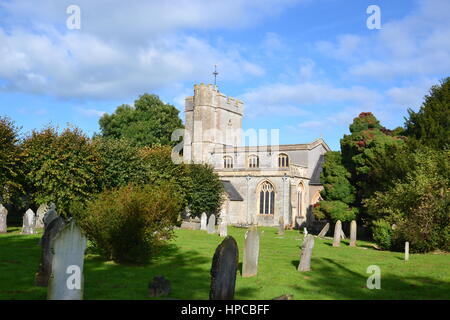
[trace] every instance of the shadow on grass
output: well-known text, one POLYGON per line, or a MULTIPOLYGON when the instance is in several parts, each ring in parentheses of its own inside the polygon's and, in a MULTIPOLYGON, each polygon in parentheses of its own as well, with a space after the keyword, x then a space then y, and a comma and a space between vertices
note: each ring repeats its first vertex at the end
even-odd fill
MULTIPOLYGON (((367 280, 373 273, 362 274, 351 270, 343 265, 329 258, 312 258, 312 271, 304 272, 308 277, 308 285, 317 288, 318 291, 327 292, 331 295, 339 299, 354 299, 358 300, 373 299, 450 299, 450 283, 445 281, 440 281, 432 278, 420 276, 414 277, 398 277, 390 275, 383 275, 383 270, 381 270, 381 289, 367 289, 367 280)), ((305 289, 300 283, 295 289, 300 296, 305 289)), ((291 261, 294 266, 298 261, 291 261)))

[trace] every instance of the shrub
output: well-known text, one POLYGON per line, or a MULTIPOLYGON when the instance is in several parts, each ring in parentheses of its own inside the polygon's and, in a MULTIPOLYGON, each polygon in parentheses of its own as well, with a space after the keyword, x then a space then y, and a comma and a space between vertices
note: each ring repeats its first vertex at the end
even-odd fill
POLYGON ((376 192, 374 196, 365 202, 369 213, 374 220, 381 219, 397 226, 392 233, 391 249, 400 249, 405 241, 410 242, 412 252, 425 252, 437 249, 449 251, 450 232, 450 150, 437 150, 423 149, 418 151, 412 156, 413 168, 403 179, 394 180, 391 188, 384 192, 376 192))
POLYGON ((321 200, 319 205, 314 207, 313 211, 317 219, 323 219, 325 218, 335 222, 338 220, 345 221, 350 221, 355 219, 357 212, 357 208, 349 208, 347 204, 341 201, 331 201, 321 200))
POLYGON ((216 213, 219 211, 224 199, 224 187, 218 176, 214 171, 212 166, 204 164, 190 164, 190 179, 191 177, 193 187, 188 197, 189 210, 193 216, 200 216, 203 212, 212 213, 216 213))
POLYGON ((374 221, 373 224, 372 230, 372 234, 374 241, 378 244, 380 248, 386 250, 391 249, 392 245, 392 231, 393 231, 391 226, 387 221, 380 219, 381 220, 374 221))
POLYGON ((173 186, 168 184, 158 186, 146 185, 142 187, 130 185, 114 190, 106 190, 99 194, 97 198, 84 208, 78 206, 73 208, 73 213, 95 248, 106 258, 121 263, 131 263, 144 264, 149 262, 166 242, 173 237, 173 229, 181 204, 177 197, 173 197, 173 186))

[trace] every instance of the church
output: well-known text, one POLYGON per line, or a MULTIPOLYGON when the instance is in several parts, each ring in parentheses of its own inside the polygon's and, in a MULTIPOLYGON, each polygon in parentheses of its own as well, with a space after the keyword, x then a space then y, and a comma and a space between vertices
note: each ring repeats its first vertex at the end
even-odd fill
MULTIPOLYGON (((320 200, 320 176, 324 155, 330 149, 321 137, 310 143, 279 145, 279 143, 267 144, 267 132, 259 130, 259 136, 253 128, 244 132, 242 128, 242 121, 244 113, 244 102, 225 95, 219 91, 217 85, 205 84, 196 84, 194 88, 194 95, 185 98, 185 125, 183 153, 183 162, 210 163, 221 178, 226 194, 226 199, 222 206, 219 218, 233 225, 246 225, 277 226, 282 216, 286 228, 303 227, 314 221, 312 206, 320 200), (243 145, 246 139, 251 143, 243 145)), ((275 134, 271 134, 271 142, 279 137, 275 134)))

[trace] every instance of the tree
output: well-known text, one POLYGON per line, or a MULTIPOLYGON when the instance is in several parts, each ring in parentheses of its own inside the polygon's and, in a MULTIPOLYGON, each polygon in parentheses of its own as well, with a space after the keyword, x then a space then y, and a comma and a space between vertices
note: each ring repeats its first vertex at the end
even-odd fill
POLYGON ((146 180, 146 175, 144 162, 140 154, 140 148, 133 146, 132 147, 126 139, 119 139, 96 137, 94 140, 95 146, 99 153, 99 162, 101 169, 99 179, 99 186, 101 190, 110 189, 127 185, 131 182, 143 184, 146 180))
POLYGON ((426 145, 436 149, 443 149, 450 146, 450 77, 442 81, 440 85, 436 85, 431 87, 429 94, 425 96, 425 100, 417 113, 408 108, 408 118, 405 118, 405 134, 411 139, 410 143, 415 145, 420 144, 426 145))
POLYGON ((18 135, 18 129, 10 119, 5 117, 0 117, 0 203, 9 200, 13 192, 21 188, 20 177, 20 149, 18 135))
POLYGON ((171 140, 171 136, 175 129, 183 128, 182 122, 179 116, 179 111, 172 105, 163 103, 158 96, 150 94, 144 94, 135 101, 134 106, 124 105, 119 106, 114 113, 110 115, 106 114, 101 117, 99 121, 102 137, 122 138, 127 139, 133 146, 153 146, 158 144, 163 145, 173 145, 176 143, 171 140))
POLYGON ((195 216, 200 216, 202 212, 211 213, 216 213, 219 211, 224 199, 224 187, 218 176, 214 171, 212 166, 205 164, 190 164, 190 177, 192 181, 192 189, 188 197, 188 204, 191 214, 195 216))
POLYGON ((350 181, 352 185, 357 189, 355 203, 355 207, 362 208, 362 200, 371 196, 375 190, 373 181, 370 181, 372 168, 369 163, 378 155, 384 154, 387 147, 403 143, 403 137, 398 135, 402 130, 399 128, 393 131, 387 129, 382 126, 372 113, 366 112, 360 114, 353 122, 350 126, 351 135, 345 135, 341 140, 342 163, 351 174, 350 181))
POLYGON ((321 192, 322 200, 319 205, 314 207, 314 213, 317 218, 321 219, 325 218, 334 221, 340 220, 343 221, 350 221, 355 219, 358 209, 351 206, 355 200, 355 189, 348 180, 352 176, 347 169, 343 166, 340 152, 329 151, 325 155, 325 160, 323 166, 323 170, 320 177, 320 180, 324 188, 321 192))
POLYGON ((99 191, 98 184, 98 177, 100 172, 99 161, 99 155, 91 140, 84 135, 78 128, 67 128, 60 135, 55 128, 49 127, 39 132, 34 130, 31 135, 25 138, 22 145, 24 162, 24 170, 26 189, 27 193, 32 195, 33 200, 38 204, 55 202, 59 213, 68 216, 70 207, 73 202, 79 202, 84 203, 99 191))
POLYGON ((365 200, 365 204, 374 222, 374 238, 383 248, 401 250, 405 241, 409 241, 414 252, 425 252, 437 249, 450 251, 450 150, 439 151, 423 147, 411 155, 412 167, 402 179, 395 179, 389 189, 383 192, 378 191, 370 198, 365 200))

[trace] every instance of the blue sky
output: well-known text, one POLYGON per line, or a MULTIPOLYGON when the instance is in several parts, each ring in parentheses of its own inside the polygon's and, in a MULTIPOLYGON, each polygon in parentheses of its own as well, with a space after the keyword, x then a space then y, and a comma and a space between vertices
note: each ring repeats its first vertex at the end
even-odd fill
POLYGON ((254 0, 204 1, 197 0, 133 1, 43 0, 39 1, 1 0, 0 5, 0 115, 12 118, 24 133, 50 123, 64 128, 68 122, 80 127, 89 135, 99 131, 98 119, 104 112, 112 113, 119 104, 130 103, 145 92, 158 94, 165 102, 173 104, 182 112, 184 96, 192 95, 194 83, 212 83, 213 64, 218 64, 218 86, 223 93, 242 99, 245 104, 244 129, 280 129, 280 143, 306 143, 322 136, 332 149, 339 150, 339 139, 347 132, 349 123, 361 112, 372 111, 387 128, 403 125, 406 108, 418 109, 424 96, 432 85, 450 74, 450 0, 389 1, 341 0, 254 0), (81 27, 78 31, 66 28, 67 6, 77 4, 81 11, 81 27), (368 5, 378 5, 381 10, 381 29, 367 29, 368 5))

